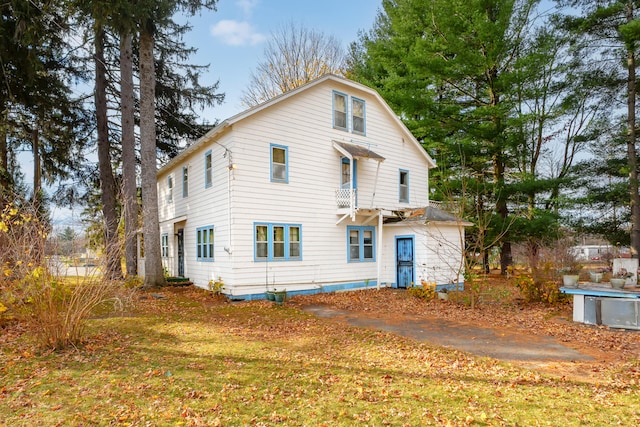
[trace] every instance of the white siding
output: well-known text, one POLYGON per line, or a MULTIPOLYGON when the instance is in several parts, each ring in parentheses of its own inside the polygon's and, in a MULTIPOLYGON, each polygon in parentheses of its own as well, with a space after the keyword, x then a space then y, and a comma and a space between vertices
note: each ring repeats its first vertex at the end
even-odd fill
POLYGON ((229 245, 228 232, 228 184, 230 172, 228 154, 225 158, 225 148, 232 142, 226 134, 216 142, 206 142, 188 157, 169 171, 158 176, 159 187, 160 221, 161 234, 169 233, 170 251, 170 259, 164 262, 172 275, 177 274, 177 238, 175 234, 179 228, 184 228, 185 275, 200 287, 206 287, 209 281, 218 277, 224 278, 230 275, 231 267, 228 253, 223 249, 229 245), (198 227, 215 226, 214 261, 196 261, 196 231, 198 227), (205 188, 205 155, 210 149, 212 157, 212 185, 205 188), (174 175, 174 186, 173 203, 166 204, 166 177, 169 173, 174 175), (189 192, 187 197, 182 198, 182 169, 185 165, 189 167, 189 192))
MULTIPOLYGON (((196 148, 158 176, 161 232, 170 234, 170 271, 175 274, 176 240, 173 236, 179 227, 184 227, 186 275, 199 286, 206 287, 209 280, 221 277, 229 294, 260 294, 268 288, 317 289, 325 286, 377 280, 377 262, 348 262, 347 225, 375 226, 376 247, 383 244, 383 282, 395 283, 395 248, 388 241, 391 231, 385 231, 383 242, 378 242, 378 220, 375 209, 389 211, 424 206, 428 203, 428 162, 422 150, 373 95, 354 86, 334 80, 327 80, 233 122, 230 129, 209 140, 200 141, 196 148), (333 141, 370 144, 370 149, 386 159, 381 163, 370 159, 358 159, 357 166, 358 207, 375 211, 360 212, 354 221, 349 218, 336 225, 341 216, 334 195, 340 184, 341 155, 333 146, 333 141), (264 262, 254 260, 254 226, 255 222, 300 225, 302 260, 264 262), (366 102, 366 136, 332 129, 332 95, 334 89, 366 102), (199 263, 195 256, 195 228, 215 225, 215 261, 199 263), (288 183, 270 181, 270 151, 271 143, 287 147, 288 163, 288 183), (399 203, 399 169, 409 171, 410 202, 399 203), (209 149, 213 155, 213 184, 211 188, 204 187, 204 156, 209 149), (189 197, 182 198, 182 168, 189 165, 189 197), (169 174, 174 176, 173 203, 166 203, 166 181, 169 174)), ((420 250, 421 257, 429 258, 424 250, 420 250)), ((423 245, 416 240, 416 252, 423 245)))
POLYGON ((426 225, 417 223, 413 224, 403 223, 385 226, 383 240, 384 263, 383 268, 383 282, 396 284, 396 250, 395 246, 397 237, 412 237, 414 241, 414 273, 416 285, 422 280, 439 285, 458 284, 463 282, 464 265, 462 263, 462 246, 464 239, 464 229, 456 225, 432 224, 426 225))

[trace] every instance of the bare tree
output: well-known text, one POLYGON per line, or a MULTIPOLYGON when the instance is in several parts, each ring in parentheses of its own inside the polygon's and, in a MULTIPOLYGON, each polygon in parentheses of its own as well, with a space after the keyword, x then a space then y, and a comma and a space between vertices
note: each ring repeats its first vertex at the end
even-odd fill
POLYGON ((246 107, 250 107, 268 100, 280 94, 300 86, 328 73, 344 75, 346 67, 346 53, 337 39, 317 31, 302 27, 292 22, 281 27, 273 33, 264 50, 264 57, 251 74, 251 79, 247 88, 243 93, 241 100, 246 107))

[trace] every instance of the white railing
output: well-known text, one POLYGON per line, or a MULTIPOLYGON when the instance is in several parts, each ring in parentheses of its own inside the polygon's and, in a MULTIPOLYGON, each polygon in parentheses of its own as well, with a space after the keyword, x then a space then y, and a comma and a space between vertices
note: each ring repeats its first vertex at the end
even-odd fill
POLYGON ((336 201, 338 208, 355 208, 356 196, 356 189, 336 189, 336 201))

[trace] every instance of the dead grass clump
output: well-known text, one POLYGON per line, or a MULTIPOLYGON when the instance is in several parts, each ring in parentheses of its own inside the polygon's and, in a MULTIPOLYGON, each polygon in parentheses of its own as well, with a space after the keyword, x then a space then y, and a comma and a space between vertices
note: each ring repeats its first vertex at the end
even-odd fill
POLYGON ((44 250, 50 227, 39 212, 36 204, 25 202, 16 197, 14 202, 4 207, 0 215, 0 241, 2 249, 0 253, 0 316, 11 319, 16 319, 32 327, 35 336, 45 348, 58 349, 78 344, 82 341, 86 322, 95 308, 107 301, 115 299, 118 282, 105 281, 98 278, 79 278, 74 281, 61 279, 53 274, 44 250))

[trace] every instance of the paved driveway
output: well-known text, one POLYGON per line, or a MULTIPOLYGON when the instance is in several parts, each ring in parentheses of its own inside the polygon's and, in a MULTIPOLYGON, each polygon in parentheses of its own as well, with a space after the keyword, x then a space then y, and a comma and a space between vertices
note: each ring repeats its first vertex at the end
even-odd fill
POLYGON ((595 360, 590 356, 583 354, 556 341, 552 338, 494 328, 484 328, 469 324, 434 318, 430 319, 397 319, 391 320, 369 314, 357 313, 318 305, 303 307, 304 311, 319 317, 328 318, 344 321, 354 326, 376 329, 451 348, 460 350, 480 356, 485 356, 506 361, 548 362, 553 361, 588 361, 595 360))

